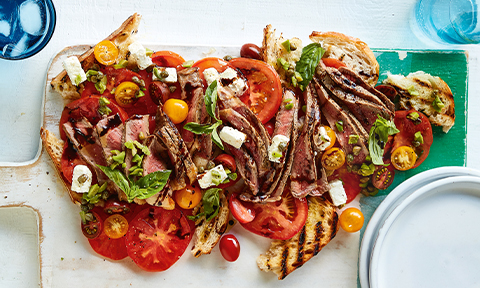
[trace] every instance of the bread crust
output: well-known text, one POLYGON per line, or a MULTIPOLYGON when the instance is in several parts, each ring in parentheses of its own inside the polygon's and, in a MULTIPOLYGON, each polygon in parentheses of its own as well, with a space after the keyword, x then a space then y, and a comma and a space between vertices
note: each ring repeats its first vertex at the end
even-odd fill
MULTIPOLYGON (((141 18, 139 14, 135 13, 123 22, 121 26, 107 37, 103 40, 110 40, 119 48, 119 54, 117 58, 117 63, 121 60, 127 58, 128 52, 128 47, 134 40, 133 35, 137 33, 141 18)), ((84 85, 83 83, 77 86, 73 85, 68 76, 65 70, 64 70, 51 80, 51 85, 54 90, 61 94, 64 99, 71 99, 71 100, 80 98, 81 93, 84 89, 84 85)), ((82 65, 82 67, 86 72, 95 62, 94 47, 91 47, 88 51, 77 57, 82 65)))
POLYGON ((350 68, 358 74, 371 86, 375 86, 378 80, 379 74, 379 65, 373 53, 366 43, 357 38, 337 32, 321 32, 313 31, 309 37, 314 42, 323 44, 322 47, 326 50, 324 58, 333 58, 341 60, 350 68))

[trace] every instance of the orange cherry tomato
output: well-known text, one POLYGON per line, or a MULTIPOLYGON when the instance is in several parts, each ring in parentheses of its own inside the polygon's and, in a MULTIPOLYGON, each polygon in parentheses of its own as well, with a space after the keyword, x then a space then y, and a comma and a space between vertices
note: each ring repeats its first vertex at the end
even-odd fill
POLYGON ((166 101, 163 107, 163 110, 174 124, 178 124, 183 122, 186 118, 188 113, 188 106, 186 102, 182 100, 176 99, 171 98, 166 101))
POLYGON ((417 156, 415 152, 411 147, 407 146, 400 146, 394 150, 391 156, 391 161, 395 169, 402 171, 408 170, 414 167, 415 163, 417 159, 417 156))
POLYGON ((124 81, 126 82, 123 82, 116 88, 115 93, 115 99, 118 104, 123 107, 131 107, 137 98, 136 97, 137 93, 140 89, 138 85, 134 83, 129 81, 124 81))
POLYGON ((334 58, 322 58, 323 63, 328 67, 333 67, 338 69, 338 68, 342 67, 346 67, 346 64, 339 60, 334 58))
POLYGON ((107 236, 112 239, 117 239, 122 237, 127 233, 129 225, 127 219, 123 216, 119 214, 114 214, 105 219, 104 226, 104 231, 107 236))
POLYGON ((106 40, 99 42, 94 48, 94 53, 96 60, 100 63, 104 65, 111 65, 115 64, 119 53, 117 46, 112 42, 108 40, 106 40))
POLYGON ((339 221, 341 228, 347 232, 351 233, 359 231, 363 226, 364 222, 364 218, 363 214, 359 209, 352 207, 343 211, 339 218, 339 221))
POLYGON ((330 139, 330 145, 324 150, 328 150, 333 147, 336 141, 336 135, 334 131, 328 126, 323 126, 323 127, 326 131, 327 135, 330 139))
POLYGON ((345 162, 345 153, 340 149, 336 147, 334 147, 324 152, 321 159, 321 162, 324 168, 330 170, 335 170, 343 166, 345 162))
POLYGON ((175 201, 181 208, 186 209, 192 209, 198 205, 202 199, 202 192, 200 188, 196 185, 195 184, 192 186, 187 184, 185 188, 181 189, 182 190, 175 191, 174 197, 175 201))

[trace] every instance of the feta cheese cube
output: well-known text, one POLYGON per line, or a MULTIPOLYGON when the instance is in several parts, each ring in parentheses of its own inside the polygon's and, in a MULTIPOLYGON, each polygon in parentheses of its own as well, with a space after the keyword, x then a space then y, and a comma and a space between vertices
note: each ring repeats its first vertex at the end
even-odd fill
POLYGON ((139 68, 139 69, 143 70, 147 68, 151 65, 153 64, 151 58, 146 55, 146 49, 138 42, 133 42, 133 43, 129 45, 128 50, 129 50, 131 55, 130 56, 134 58, 139 68))
POLYGON ((224 126, 221 131, 220 130, 219 136, 221 139, 223 141, 238 149, 239 149, 246 140, 246 134, 243 133, 238 130, 231 127, 225 126, 224 126))
POLYGON ((220 77, 218 71, 214 68, 208 68, 203 71, 203 74, 208 86, 210 86, 212 82, 216 81, 214 80, 219 80, 220 77))
POLYGON ((220 74, 220 78, 225 79, 233 79, 238 77, 237 71, 231 68, 227 68, 225 71, 220 74))
POLYGON ((232 83, 227 86, 234 92, 234 94, 238 96, 243 93, 246 87, 245 81, 244 80, 240 78, 235 78, 232 83))
POLYGON ((160 74, 162 71, 166 71, 168 74, 169 75, 165 78, 159 78, 154 74, 156 73, 152 73, 152 80, 155 81, 160 81, 172 84, 177 82, 177 73, 176 68, 170 67, 164 68, 166 67, 155 67, 158 71, 160 74))
POLYGON ((320 144, 321 143, 319 147, 320 150, 323 151, 331 144, 331 140, 327 133, 326 129, 324 127, 320 127, 319 131, 319 135, 318 136, 320 140, 320 144))
POLYGON ((272 142, 271 144, 268 148, 268 152, 269 160, 272 162, 280 163, 280 159, 281 159, 283 155, 283 151, 285 151, 288 146, 289 142, 289 138, 283 135, 276 135, 272 138, 272 142))
POLYGON ((201 188, 204 189, 208 188, 212 186, 216 186, 220 184, 229 177, 221 164, 209 170, 202 174, 197 176, 198 182, 201 188))
POLYGON ((339 206, 345 204, 347 200, 347 197, 342 181, 337 179, 332 181, 328 184, 331 186, 329 193, 333 203, 335 206, 339 206))
POLYGON ((72 83, 76 86, 88 79, 87 78, 86 74, 82 67, 80 62, 77 57, 73 56, 66 58, 63 62, 63 66, 67 73, 72 83))
POLYGON ((73 173, 71 190, 75 192, 81 193, 85 193, 89 191, 91 185, 92 179, 92 173, 88 167, 84 165, 76 165, 74 168, 73 173))

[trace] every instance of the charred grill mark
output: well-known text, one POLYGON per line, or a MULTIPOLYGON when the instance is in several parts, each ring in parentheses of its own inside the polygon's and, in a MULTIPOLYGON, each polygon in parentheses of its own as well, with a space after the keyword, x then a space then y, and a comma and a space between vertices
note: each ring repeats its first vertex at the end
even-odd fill
POLYGON ((291 266, 293 266, 297 268, 301 267, 305 261, 304 262, 304 258, 305 250, 304 252, 306 236, 306 225, 304 225, 299 235, 298 243, 299 245, 298 249, 296 262, 291 266))
POLYGON ((313 256, 314 254, 314 256, 318 254, 322 248, 321 246, 320 248, 320 241, 323 235, 324 231, 324 229, 321 221, 320 221, 316 223, 315 228, 315 246, 313 256))
POLYGON ((288 246, 286 246, 282 254, 281 267, 281 271, 280 280, 285 278, 288 274, 288 269, 287 265, 289 250, 288 246))
POLYGON ((331 236, 330 239, 331 240, 335 237, 337 232, 338 216, 337 212, 334 211, 333 213, 334 213, 333 219, 332 230, 333 231, 331 236))

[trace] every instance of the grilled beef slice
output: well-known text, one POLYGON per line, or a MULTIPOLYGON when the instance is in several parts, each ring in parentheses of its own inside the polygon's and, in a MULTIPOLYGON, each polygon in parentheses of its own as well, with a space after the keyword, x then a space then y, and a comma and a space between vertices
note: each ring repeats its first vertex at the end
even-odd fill
POLYGON ((112 154, 111 151, 113 150, 122 151, 123 147, 124 130, 124 126, 119 114, 116 114, 111 116, 104 118, 99 121, 96 126, 96 131, 99 137, 100 143, 103 149, 105 159, 108 165, 112 164, 113 160, 111 158, 112 154))
MULTIPOLYGON (((125 142, 134 141, 138 141, 139 143, 143 143, 142 138, 147 137, 149 133, 149 115, 134 115, 125 121, 125 131, 124 140, 125 142), (143 134, 143 137, 139 136, 143 134)), ((132 166, 132 159, 133 157, 131 149, 126 149, 125 161, 126 167, 124 171, 127 176, 129 175, 129 170, 132 166)))

